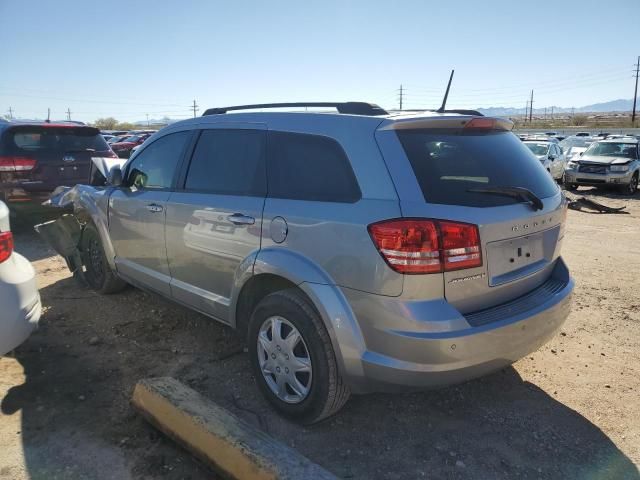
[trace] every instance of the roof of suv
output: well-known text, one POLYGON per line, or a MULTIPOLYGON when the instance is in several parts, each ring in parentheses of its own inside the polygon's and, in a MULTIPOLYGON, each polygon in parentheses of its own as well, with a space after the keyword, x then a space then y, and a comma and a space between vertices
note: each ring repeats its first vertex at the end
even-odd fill
POLYGON ((12 127, 13 126, 48 126, 52 127, 61 126, 78 127, 82 127, 95 128, 89 126, 82 122, 72 121, 54 121, 50 122, 37 120, 9 120, 7 121, 0 121, 0 130, 12 127))

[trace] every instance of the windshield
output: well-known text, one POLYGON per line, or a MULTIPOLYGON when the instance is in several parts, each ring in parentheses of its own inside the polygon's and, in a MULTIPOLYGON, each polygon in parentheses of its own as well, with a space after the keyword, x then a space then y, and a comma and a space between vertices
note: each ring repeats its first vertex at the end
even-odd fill
POLYGON ((519 187, 528 189, 540 198, 550 197, 558 192, 558 188, 546 170, 528 148, 512 132, 498 131, 469 132, 462 129, 451 130, 422 129, 420 130, 399 130, 397 134, 408 158, 421 188, 425 201, 432 203, 481 207, 487 207, 519 203, 518 199, 504 196, 484 194, 468 190, 504 187, 519 187))
POLYGON ((525 144, 534 154, 538 156, 542 156, 546 155, 549 148, 549 144, 539 143, 525 143, 525 144))
POLYGON ((86 127, 61 127, 49 126, 45 127, 35 126, 28 126, 26 127, 19 127, 12 130, 9 136, 9 145, 12 150, 37 153, 42 152, 98 151, 102 152, 111 150, 104 139, 99 133, 97 129, 86 127))
POLYGON ((129 136, 119 141, 121 142, 137 142, 140 138, 140 136, 136 135, 132 136, 129 136))
POLYGON ((637 153, 637 145, 629 143, 598 142, 593 144, 585 151, 584 155, 601 156, 624 157, 634 159, 638 158, 637 153))
POLYGON ((572 147, 585 147, 591 144, 592 140, 589 138, 572 136, 567 138, 560 142, 561 147, 566 150, 572 147))

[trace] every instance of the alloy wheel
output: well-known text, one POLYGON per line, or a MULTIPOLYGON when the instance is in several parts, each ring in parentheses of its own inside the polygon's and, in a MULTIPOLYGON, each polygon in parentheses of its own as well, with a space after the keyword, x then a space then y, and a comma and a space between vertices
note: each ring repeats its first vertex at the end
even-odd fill
POLYGON ((294 404, 302 402, 310 393, 312 381, 312 368, 309 350, 301 334, 295 326, 285 318, 278 316, 273 316, 266 319, 260 327, 256 345, 260 370, 266 383, 272 392, 281 400, 287 403, 294 404))

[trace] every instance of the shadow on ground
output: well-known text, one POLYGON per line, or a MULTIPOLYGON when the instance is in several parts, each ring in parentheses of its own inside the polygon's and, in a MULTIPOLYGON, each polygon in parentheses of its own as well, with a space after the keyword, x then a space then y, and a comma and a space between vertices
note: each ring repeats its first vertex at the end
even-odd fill
POLYGON ((379 479, 449 478, 640 479, 634 463, 594 424, 535 385, 522 380, 513 368, 455 387, 430 392, 395 395, 380 394, 354 397, 337 416, 312 427, 302 427, 280 419, 259 395, 251 377, 241 341, 230 329, 161 299, 132 288, 114 296, 98 296, 66 277, 40 290, 46 310, 40 329, 14 354, 25 370, 25 384, 14 386, 0 403, 4 416, 22 412, 22 440, 27 471, 32 479, 116 479, 141 478, 196 479, 213 478, 210 472, 144 422, 130 407, 129 400, 136 381, 143 377, 172 375, 293 447, 342 478, 379 479))

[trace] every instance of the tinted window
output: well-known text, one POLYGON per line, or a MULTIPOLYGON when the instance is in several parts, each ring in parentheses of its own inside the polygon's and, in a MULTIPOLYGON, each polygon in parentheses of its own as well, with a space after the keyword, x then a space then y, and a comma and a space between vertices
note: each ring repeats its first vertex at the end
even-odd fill
POLYGON ((268 151, 268 196, 278 198, 336 202, 355 202, 362 196, 347 156, 340 145, 333 139, 321 136, 304 134, 277 132, 269 132, 268 151))
POLYGON ((111 150, 97 129, 88 127, 49 127, 29 126, 12 129, 8 133, 9 146, 11 150, 33 153, 46 152, 53 152, 57 153, 79 151, 94 151, 103 152, 111 150))
POLYGON ((256 130, 204 130, 200 137, 192 158, 185 184, 185 189, 200 190, 222 194, 253 195, 266 195, 265 165, 264 167, 265 132, 256 130))
POLYGON ((549 144, 543 143, 534 143, 526 142, 525 144, 534 154, 539 156, 546 155, 549 148, 549 144))
POLYGON ((127 184, 139 188, 167 188, 171 187, 173 178, 177 165, 181 158, 186 145, 191 136, 191 132, 185 131, 167 135, 157 140, 150 144, 139 154, 135 158, 128 167, 127 184))
POLYGON ((460 129, 455 131, 431 130, 417 130, 399 131, 398 136, 410 161, 426 201, 432 203, 484 207, 517 203, 517 199, 491 194, 485 194, 468 191, 471 189, 512 186, 525 187, 542 199, 557 194, 558 188, 542 165, 526 146, 513 133, 500 131, 482 132, 467 132, 460 129))

